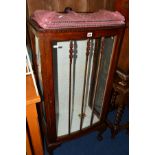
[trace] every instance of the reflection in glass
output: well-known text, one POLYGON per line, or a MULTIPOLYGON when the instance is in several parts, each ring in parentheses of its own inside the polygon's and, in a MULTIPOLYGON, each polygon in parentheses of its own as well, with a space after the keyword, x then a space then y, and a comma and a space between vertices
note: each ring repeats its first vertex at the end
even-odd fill
POLYGON ((43 116, 43 121, 45 124, 46 116, 44 104, 43 97, 43 89, 42 82, 41 67, 41 60, 40 51, 39 44, 39 40, 37 36, 35 36, 35 45, 36 59, 37 66, 38 80, 39 84, 38 82, 39 85, 38 86, 41 98, 42 98, 42 103, 41 101, 42 106, 42 110, 43 114, 44 118, 43 116))
POLYGON ((101 63, 101 67, 99 75, 98 85, 95 101, 95 112, 96 110, 97 114, 100 114, 101 113, 102 107, 103 105, 102 104, 103 100, 103 95, 105 90, 106 82, 108 74, 109 67, 112 53, 113 49, 114 40, 113 37, 105 37, 104 40, 104 49, 102 58, 101 63))

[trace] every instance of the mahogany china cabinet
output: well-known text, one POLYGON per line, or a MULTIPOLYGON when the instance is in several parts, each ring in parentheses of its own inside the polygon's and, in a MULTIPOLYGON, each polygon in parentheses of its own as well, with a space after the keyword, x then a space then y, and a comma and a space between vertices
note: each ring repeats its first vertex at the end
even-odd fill
POLYGON ((102 132, 106 129, 107 125, 106 122, 106 118, 108 111, 111 92, 112 88, 113 76, 115 72, 119 55, 122 40, 124 32, 125 22, 124 17, 117 11, 113 12, 105 10, 101 10, 93 13, 77 13, 69 9, 64 13, 56 12, 54 11, 38 10, 34 12, 29 21, 30 36, 33 60, 35 73, 41 97, 41 124, 46 141, 46 145, 49 152, 63 142, 83 135, 95 130, 99 131, 98 139, 101 139, 102 132))

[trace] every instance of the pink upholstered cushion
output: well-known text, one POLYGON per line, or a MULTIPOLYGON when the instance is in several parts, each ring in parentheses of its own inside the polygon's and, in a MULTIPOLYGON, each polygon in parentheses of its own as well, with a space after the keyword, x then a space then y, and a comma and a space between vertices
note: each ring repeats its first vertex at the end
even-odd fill
POLYGON ((45 29, 56 29, 67 28, 86 27, 97 27, 115 25, 120 25, 124 24, 125 18, 118 12, 117 11, 113 12, 105 10, 99 10, 98 12, 90 13, 77 13, 73 11, 71 11, 68 13, 58 13, 54 11, 40 10, 38 10, 34 12, 34 14, 30 17, 34 20, 39 24, 39 26, 45 29))

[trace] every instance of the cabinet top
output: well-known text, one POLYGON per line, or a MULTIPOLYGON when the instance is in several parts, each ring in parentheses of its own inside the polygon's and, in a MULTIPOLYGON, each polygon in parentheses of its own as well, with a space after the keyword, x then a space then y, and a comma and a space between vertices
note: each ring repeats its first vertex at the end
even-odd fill
POLYGON ((79 13, 72 11, 67 12, 69 13, 59 13, 54 11, 42 10, 36 10, 30 18, 30 20, 35 22, 41 29, 46 30, 56 30, 67 29, 72 28, 70 29, 81 28, 88 28, 95 27, 93 28, 104 27, 108 27, 112 26, 116 27, 120 26, 125 25, 125 19, 123 15, 122 15, 117 11, 114 12, 106 10, 100 10, 96 12, 92 13, 79 13))

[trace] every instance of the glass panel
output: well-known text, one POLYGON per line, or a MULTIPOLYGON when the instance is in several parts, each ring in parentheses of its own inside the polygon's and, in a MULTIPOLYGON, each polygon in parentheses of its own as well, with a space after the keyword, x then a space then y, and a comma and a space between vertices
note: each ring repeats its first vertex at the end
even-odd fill
MULTIPOLYGON (((35 36, 35 44, 36 58, 37 65, 38 69, 37 67, 38 73, 38 77, 39 83, 38 87, 40 94, 40 95, 43 100, 43 89, 42 82, 41 67, 41 62, 40 51, 39 44, 39 40, 37 36, 35 36)), ((46 119, 46 115, 44 105, 44 101, 42 100, 41 104, 42 102, 42 109, 45 121, 44 119, 45 122, 46 119)))
MULTIPOLYGON (((66 135, 76 131, 80 131, 80 126, 81 118, 82 116, 82 129, 90 126, 92 111, 92 95, 93 95, 96 72, 98 65, 98 60, 101 50, 100 51, 101 43, 101 39, 97 39, 98 43, 98 49, 96 43, 95 38, 89 41, 87 40, 83 40, 73 41, 73 56, 70 68, 70 41, 52 42, 53 52, 54 74, 55 103, 56 107, 56 113, 57 135, 59 136, 66 135), (71 126, 69 131, 69 90, 70 85, 71 87, 71 97, 70 124, 71 126), (84 97, 83 114, 81 114, 81 110, 83 97, 84 92, 84 97), (69 81, 69 74, 71 70, 71 78, 69 81), (88 57, 85 55, 88 50, 88 57), (88 47, 90 43, 90 50, 88 47), (86 81, 84 86, 84 80, 86 81)), ((99 113, 101 112, 102 98, 104 91, 107 75, 108 68, 110 61, 110 57, 113 49, 106 46, 113 46, 113 40, 111 43, 111 38, 106 38, 102 41, 104 41, 104 52, 103 56, 101 60, 101 70, 102 70, 99 74, 99 81, 96 94, 95 103, 95 112, 97 109, 99 113)), ((93 112, 93 124, 99 121, 99 117, 93 112)))
POLYGON ((69 91, 69 42, 53 42, 53 54, 54 72, 54 83, 55 99, 56 115, 57 136, 68 134, 68 105, 69 99, 68 101, 69 91), (59 46, 60 47, 58 49, 57 46, 59 46), (60 48, 61 45, 62 48, 60 48))
POLYGON ((37 67, 38 72, 39 84, 39 88, 41 92, 42 97, 43 96, 43 92, 42 83, 41 68, 41 59, 40 55, 39 42, 38 37, 35 36, 35 43, 36 55, 37 65, 38 69, 37 67))
POLYGON ((102 110, 102 106, 103 98, 104 93, 107 79, 109 67, 112 53, 114 45, 114 37, 105 37, 104 40, 104 49, 102 58, 101 63, 101 67, 99 75, 98 85, 97 90, 95 101, 95 111, 98 115, 99 116, 102 110))

